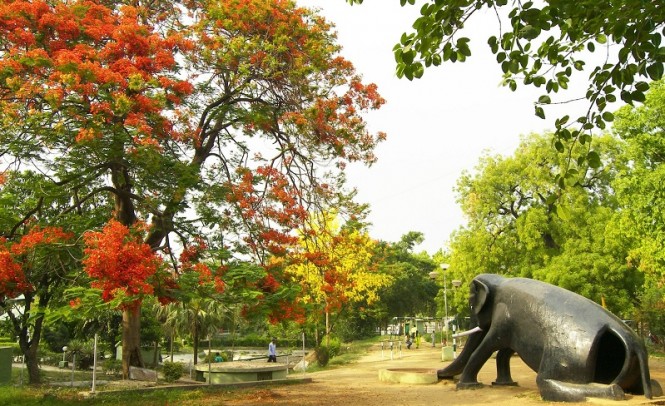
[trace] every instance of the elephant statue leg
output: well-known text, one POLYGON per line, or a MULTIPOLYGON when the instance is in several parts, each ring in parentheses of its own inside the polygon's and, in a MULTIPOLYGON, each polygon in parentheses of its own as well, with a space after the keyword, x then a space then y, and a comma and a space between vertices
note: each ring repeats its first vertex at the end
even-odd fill
POLYGON ((496 348, 489 343, 493 343, 491 330, 484 338, 478 347, 471 355, 460 377, 460 381, 456 384, 457 389, 471 389, 481 387, 484 385, 478 382, 477 375, 482 367, 492 355, 496 348))
POLYGON ((658 397, 663 396, 663 390, 659 382, 653 379, 650 379, 652 394, 653 397, 658 397))
POLYGON ((498 351, 496 358, 497 372, 497 378, 495 382, 491 382, 493 386, 517 386, 517 382, 513 381, 510 370, 510 360, 515 351, 509 348, 505 348, 498 351))
POLYGON ((622 388, 616 384, 599 384, 595 383, 585 384, 579 384, 564 382, 552 379, 547 379, 543 378, 539 375, 537 379, 537 383, 542 399, 546 401, 563 402, 583 402, 589 397, 616 400, 621 400, 625 399, 625 394, 622 388))

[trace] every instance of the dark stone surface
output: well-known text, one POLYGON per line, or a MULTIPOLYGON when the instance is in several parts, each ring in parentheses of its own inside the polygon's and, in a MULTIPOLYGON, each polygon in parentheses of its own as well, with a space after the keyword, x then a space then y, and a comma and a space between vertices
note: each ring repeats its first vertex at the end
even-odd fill
POLYGON ((472 318, 481 331, 471 334, 459 358, 436 374, 442 379, 450 379, 459 374, 458 389, 477 388, 480 384, 477 380, 478 372, 493 353, 497 351, 497 383, 501 385, 515 385, 510 375, 510 359, 516 352, 530 368, 537 372, 537 383, 542 399, 552 401, 581 401, 588 397, 596 397, 619 400, 624 398, 624 392, 642 394, 649 398, 662 392, 659 385, 650 379, 647 353, 643 340, 616 316, 594 302, 570 291, 539 281, 523 278, 507 278, 491 274, 480 274, 472 281, 470 289, 470 302, 472 318))

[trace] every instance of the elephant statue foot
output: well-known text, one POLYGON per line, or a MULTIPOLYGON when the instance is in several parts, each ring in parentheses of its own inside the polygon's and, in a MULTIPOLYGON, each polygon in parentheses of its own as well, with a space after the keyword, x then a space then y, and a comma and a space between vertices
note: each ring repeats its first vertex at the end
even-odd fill
POLYGON ((622 388, 617 384, 610 384, 610 385, 594 383, 584 384, 578 384, 558 381, 550 379, 538 379, 537 383, 542 399, 546 401, 563 402, 584 402, 588 397, 615 400, 625 400, 625 394, 622 388))
POLYGON ((458 382, 456 386, 457 389, 459 390, 474 389, 478 389, 484 387, 483 383, 477 382, 458 382))
POLYGON ((518 383, 514 381, 507 382, 497 381, 499 380, 492 382, 492 386, 518 386, 518 383))
POLYGON ((661 386, 656 380, 652 379, 651 380, 651 384, 652 396, 654 397, 658 397, 663 396, 663 390, 661 386))
POLYGON ((497 352, 496 360, 497 370, 497 379, 491 384, 494 386, 517 386, 517 382, 513 381, 510 371, 510 361, 511 357, 515 354, 515 351, 508 349, 502 349, 497 352))

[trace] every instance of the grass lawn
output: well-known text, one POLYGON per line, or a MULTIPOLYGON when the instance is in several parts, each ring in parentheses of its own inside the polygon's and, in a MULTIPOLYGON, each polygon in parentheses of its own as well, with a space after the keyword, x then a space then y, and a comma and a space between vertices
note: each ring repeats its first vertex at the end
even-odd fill
MULTIPOLYGON (((136 406, 176 405, 191 406, 204 404, 211 405, 219 405, 231 399, 245 396, 249 393, 255 392, 258 388, 248 387, 239 388, 227 387, 204 386, 191 389, 174 388, 154 390, 137 389, 111 392, 110 387, 98 386, 96 396, 87 398, 83 395, 90 393, 90 386, 84 387, 52 386, 47 384, 53 382, 71 382, 71 370, 48 371, 42 370, 42 386, 27 386, 27 371, 20 368, 14 368, 12 375, 12 385, 0 386, 0 405, 36 405, 45 406, 56 405, 60 406, 81 405, 109 405, 136 406), (22 372, 24 385, 20 386, 20 377, 22 372)), ((358 341, 343 344, 341 354, 331 359, 326 368, 335 368, 352 363, 367 352, 369 348, 380 343, 380 337, 358 341)), ((74 371, 74 381, 92 381, 92 373, 89 371, 74 371)), ((98 373, 97 380, 112 380, 119 379, 98 373)), ((314 363, 307 370, 312 372, 323 369, 314 363)), ((280 382, 279 385, 297 384, 280 382)))
POLYGON ((25 388, 7 386, 0 388, 0 405, 38 405, 42 406, 99 405, 145 406, 170 405, 218 405, 225 401, 239 396, 243 396, 255 389, 249 388, 239 388, 203 387, 195 389, 167 389, 150 391, 136 390, 111 393, 99 393, 93 397, 85 398, 80 394, 81 389, 74 388, 36 387, 25 388))

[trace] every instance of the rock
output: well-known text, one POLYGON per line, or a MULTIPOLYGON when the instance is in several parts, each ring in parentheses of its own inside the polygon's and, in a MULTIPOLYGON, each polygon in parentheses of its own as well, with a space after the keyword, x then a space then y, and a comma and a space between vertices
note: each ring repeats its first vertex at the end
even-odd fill
POLYGON ((298 371, 298 372, 302 371, 306 371, 307 368, 309 364, 310 363, 303 359, 294 366, 293 369, 294 371, 298 371))
POLYGON ((157 381, 157 372, 153 370, 141 368, 130 366, 129 371, 129 378, 133 380, 148 381, 157 381))

